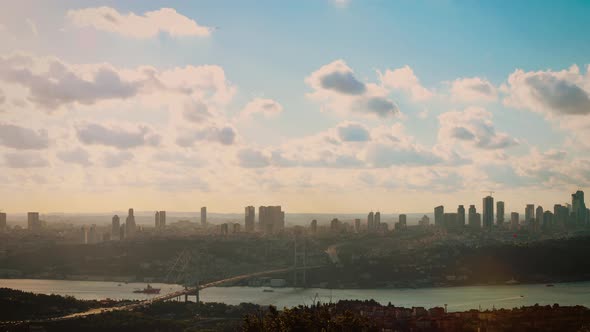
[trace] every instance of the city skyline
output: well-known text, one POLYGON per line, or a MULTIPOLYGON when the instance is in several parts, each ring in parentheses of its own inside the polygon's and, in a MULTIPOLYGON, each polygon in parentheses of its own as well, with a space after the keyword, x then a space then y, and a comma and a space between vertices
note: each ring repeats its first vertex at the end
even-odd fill
POLYGON ((590 4, 582 2, 501 4, 415 1, 308 0, 287 3, 214 1, 190 2, 162 2, 24 1, 5 5, 0 16, 0 178, 1 210, 13 213, 33 210, 51 212, 106 212, 123 202, 140 210, 192 211, 202 205, 214 211, 238 212, 253 202, 282 206, 289 212, 354 213, 376 209, 401 213, 422 213, 439 204, 469 207, 484 191, 495 191, 506 204, 506 214, 532 202, 548 208, 567 194, 590 186, 589 160, 590 93, 589 50, 585 31, 590 30, 590 4))

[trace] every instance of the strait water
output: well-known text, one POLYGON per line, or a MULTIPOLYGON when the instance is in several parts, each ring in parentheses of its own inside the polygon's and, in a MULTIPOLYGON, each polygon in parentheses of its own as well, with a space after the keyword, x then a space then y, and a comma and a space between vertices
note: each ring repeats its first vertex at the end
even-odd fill
MULTIPOLYGON (((577 282, 575 283, 558 283, 553 287, 547 287, 543 284, 453 287, 410 289, 323 289, 310 288, 306 289, 282 288, 274 288, 272 292, 263 292, 265 288, 243 287, 213 287, 201 291, 201 300, 205 302, 222 302, 228 304, 236 304, 247 302, 263 305, 274 305, 280 308, 296 306, 302 304, 310 304, 315 300, 325 302, 347 299, 373 299, 383 304, 390 302, 395 305, 407 307, 418 306, 430 307, 448 305, 449 311, 460 311, 479 308, 510 308, 537 304, 583 305, 590 308, 590 282, 577 282)), ((127 283, 86 281, 11 279, 0 279, 0 287, 4 287, 45 294, 71 295, 79 299, 147 299, 154 295, 132 293, 136 289, 143 289, 146 283, 127 283)), ((180 290, 182 286, 153 283, 152 287, 161 288, 162 294, 180 290)))

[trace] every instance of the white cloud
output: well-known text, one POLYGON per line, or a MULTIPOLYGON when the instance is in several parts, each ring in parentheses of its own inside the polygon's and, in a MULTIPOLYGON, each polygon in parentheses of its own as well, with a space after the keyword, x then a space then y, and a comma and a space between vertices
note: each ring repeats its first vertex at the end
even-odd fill
POLYGON ((528 109, 532 111, 555 115, 586 115, 590 114, 590 74, 582 75, 577 65, 573 65, 569 69, 560 71, 546 71, 528 72, 518 69, 509 76, 507 85, 503 87, 507 95, 503 102, 508 106, 528 109))
POLYGON ((422 101, 427 100, 433 97, 434 93, 427 89, 421 85, 418 78, 410 67, 406 65, 404 67, 393 70, 387 69, 384 73, 378 72, 379 79, 384 87, 388 88, 402 90, 409 94, 414 101, 422 101))
POLYGON ((496 87, 487 80, 477 77, 471 78, 459 78, 452 82, 451 91, 451 98, 453 101, 464 102, 491 102, 496 101, 498 96, 496 87))
POLYGON ((346 123, 340 124, 337 128, 338 137, 345 142, 362 142, 370 140, 370 134, 368 129, 364 125, 357 123, 348 122, 346 123))
POLYGON ((347 8, 351 2, 353 0, 329 0, 332 4, 339 8, 347 8))
POLYGON ((92 27, 98 30, 116 33, 126 37, 138 38, 142 39, 155 37, 162 32, 166 33, 173 37, 192 36, 205 37, 210 35, 213 29, 208 27, 202 26, 195 21, 177 12, 172 8, 162 8, 158 10, 146 12, 142 15, 138 15, 134 13, 122 14, 113 8, 107 7, 98 7, 74 10, 69 10, 66 15, 70 21, 77 26, 82 27, 92 27))
POLYGON ((71 150, 58 151, 57 156, 61 161, 68 163, 78 164, 84 166, 89 166, 93 163, 90 161, 90 157, 89 152, 79 147, 71 150))
POLYGON ((305 81, 314 91, 307 96, 313 99, 325 103, 326 109, 339 113, 352 113, 360 115, 364 115, 375 116, 383 118, 394 116, 399 112, 397 105, 387 97, 388 91, 385 89, 373 83, 364 83, 357 79, 352 70, 343 60, 336 60, 324 66, 313 72, 307 77, 305 81))
POLYGON ((118 151, 116 152, 106 152, 103 156, 103 163, 104 167, 111 168, 119 167, 132 160, 134 156, 131 152, 127 151, 118 151))
POLYGON ((134 68, 117 68, 107 63, 78 65, 70 64, 53 57, 39 57, 23 54, 14 54, 0 57, 0 81, 23 87, 28 91, 28 100, 43 108, 53 110, 60 107, 73 104, 90 105, 106 100, 123 100, 138 96, 150 98, 157 103, 167 103, 169 95, 176 99, 180 96, 188 97, 203 103, 223 105, 233 98, 235 88, 226 80, 224 71, 221 67, 212 65, 176 67, 171 69, 163 70, 145 66, 134 68))
POLYGON ((110 126, 108 127, 101 124, 93 123, 87 123, 76 127, 77 136, 80 141, 81 142, 88 145, 101 145, 115 147, 121 149, 126 149, 144 146, 156 146, 160 143, 161 137, 150 128, 146 126, 139 126, 134 129, 125 129, 115 126, 110 126))
POLYGON ((197 142, 201 141, 219 143, 223 145, 230 145, 234 144, 237 136, 235 129, 228 125, 224 126, 212 126, 201 128, 197 128, 190 130, 186 130, 177 137, 176 144, 182 147, 191 147, 197 142))
POLYGON ((49 140, 47 131, 43 129, 35 131, 33 129, 21 127, 17 125, 5 123, 0 123, 0 145, 19 150, 25 150, 29 149, 33 150, 46 149, 49 145, 49 140))
POLYGON ((5 153, 4 158, 5 166, 12 168, 40 168, 44 167, 49 166, 47 159, 37 153, 29 152, 16 152, 14 153, 5 153))
POLYGON ((507 134, 502 132, 497 132, 492 121, 492 114, 484 109, 477 107, 471 107, 461 111, 452 111, 444 113, 439 116, 440 127, 438 136, 441 143, 450 142, 462 143, 471 147, 490 150, 507 148, 518 144, 518 141, 507 134))
POLYGON ((271 99, 261 98, 255 98, 247 104, 241 112, 242 117, 248 117, 252 116, 256 114, 260 114, 267 117, 275 116, 283 112, 283 108, 281 104, 271 99))
POLYGON ((239 166, 246 168, 258 168, 265 167, 270 165, 270 158, 261 151, 249 148, 245 148, 238 151, 237 155, 239 166))

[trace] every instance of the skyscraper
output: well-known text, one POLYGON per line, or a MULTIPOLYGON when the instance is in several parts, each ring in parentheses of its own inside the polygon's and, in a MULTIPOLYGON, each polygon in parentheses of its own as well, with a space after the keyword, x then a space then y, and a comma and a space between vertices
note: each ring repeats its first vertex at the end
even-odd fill
POLYGON ((39 213, 37 212, 28 212, 27 217, 28 225, 28 229, 31 231, 39 231, 41 228, 41 224, 39 218, 39 213))
POLYGON ((259 227, 263 232, 268 234, 282 231, 284 229, 285 221, 285 214, 282 210, 281 206, 259 206, 259 227))
POLYGON ((0 212, 0 232, 2 232, 6 231, 7 227, 7 217, 6 213, 0 212))
POLYGON ((372 211, 368 214, 367 221, 367 227, 368 231, 373 231, 375 227, 374 226, 374 214, 372 211))
POLYGON ((457 211, 457 222, 459 227, 464 227, 466 223, 466 217, 464 205, 459 205, 457 211))
POLYGON ((200 214, 201 224, 204 228, 207 224, 207 208, 205 207, 201 207, 200 214))
POLYGON ((119 240, 120 238, 120 219, 118 215, 114 215, 112 218, 111 237, 112 240, 119 240))
POLYGON ((481 228, 481 215, 476 212, 476 208, 475 205, 470 205, 469 209, 468 210, 468 223, 470 228, 477 229, 481 228))
POLYGON ((375 230, 379 230, 380 228, 380 213, 381 212, 377 211, 374 216, 374 224, 373 226, 375 230))
POLYGON ((535 216, 535 225, 537 229, 540 229, 543 224, 543 220, 544 211, 542 206, 538 206, 536 209, 535 216))
POLYGON ((82 244, 87 244, 88 242, 88 234, 86 226, 85 225, 81 227, 80 232, 80 237, 79 242, 82 244))
POLYGON ((494 220, 494 201, 492 196, 487 196, 483 198, 482 206, 483 204, 482 211, 483 211, 482 216, 483 227, 488 230, 492 228, 494 220))
POLYGON ((159 230, 160 226, 160 215, 159 211, 156 211, 155 214, 155 229, 158 230, 159 230))
POLYGON ((586 206, 584 200, 584 192, 579 190, 575 192, 577 193, 572 194, 572 213, 574 218, 574 222, 578 225, 583 225, 586 221, 586 217, 587 211, 586 206))
POLYGON ((541 227, 545 230, 549 229, 553 227, 553 213, 550 211, 545 211, 542 216, 542 222, 541 227))
POLYGON ((160 230, 164 230, 166 226, 166 211, 159 211, 159 228, 160 230))
POLYGON ((247 206, 245 209, 245 231, 248 232, 254 232, 255 226, 255 207, 253 206, 247 206))
POLYGON ((356 218, 354 221, 354 229, 356 233, 360 233, 361 227, 361 220, 360 218, 356 218))
POLYGON ((534 220, 535 218, 535 211, 534 204, 527 204, 525 210, 525 224, 527 224, 534 220))
POLYGON ((317 220, 315 219, 314 218, 311 222, 310 229, 312 234, 316 234, 317 232, 317 220))
POLYGON ((440 227, 442 227, 444 222, 444 206, 441 205, 434 208, 434 210, 435 226, 440 227))
POLYGON ((128 238, 132 238, 135 236, 136 230, 136 226, 133 207, 128 210, 128 217, 127 215, 125 226, 126 224, 125 237, 128 238))
POLYGON ((516 230, 519 228, 519 213, 517 212, 512 212, 511 215, 511 229, 516 230))
POLYGON ((498 201, 496 204, 496 216, 497 224, 500 228, 504 223, 505 217, 505 209, 504 202, 502 201, 498 201))

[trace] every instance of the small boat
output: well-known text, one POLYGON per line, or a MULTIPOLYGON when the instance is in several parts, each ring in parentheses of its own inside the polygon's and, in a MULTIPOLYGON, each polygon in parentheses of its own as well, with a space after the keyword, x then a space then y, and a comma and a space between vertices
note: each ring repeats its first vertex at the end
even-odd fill
POLYGON ((263 292, 274 292, 274 290, 270 289, 264 289, 263 292))
POLYGON ((547 284, 546 287, 554 287, 554 284, 547 284))
POLYGON ((159 288, 154 288, 150 285, 148 283, 147 287, 142 290, 134 290, 133 293, 154 294, 159 294, 161 289, 159 288))

